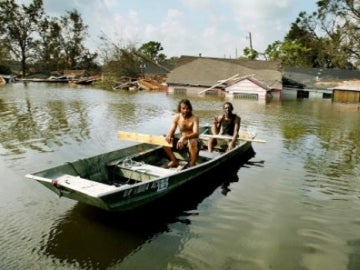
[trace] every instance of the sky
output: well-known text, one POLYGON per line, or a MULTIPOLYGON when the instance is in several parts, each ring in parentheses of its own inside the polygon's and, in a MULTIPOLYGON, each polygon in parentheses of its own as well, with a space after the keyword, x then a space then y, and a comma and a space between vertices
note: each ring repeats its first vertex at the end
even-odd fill
MULTIPOLYGON (((76 9, 81 15, 84 22, 88 27, 89 36, 84 45, 94 53, 101 45, 100 36, 104 36, 113 43, 126 45, 133 44, 138 47, 147 42, 152 41, 160 42, 164 50, 162 51, 168 58, 183 55, 226 58, 235 58, 243 55, 243 49, 250 46, 250 40, 254 49, 262 53, 267 46, 277 40, 282 41, 300 12, 304 11, 310 14, 317 10, 316 0, 180 0, 67 0, 63 1, 55 0, 43 0, 45 12, 50 16, 63 16, 68 11, 76 9)), ((33 0, 17 0, 17 3, 28 5, 33 0)))

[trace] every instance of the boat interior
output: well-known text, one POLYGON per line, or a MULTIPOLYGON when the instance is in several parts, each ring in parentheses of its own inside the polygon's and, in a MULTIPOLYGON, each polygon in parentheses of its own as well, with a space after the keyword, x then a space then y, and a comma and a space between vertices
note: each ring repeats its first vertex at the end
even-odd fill
MULTIPOLYGON (((179 166, 171 168, 166 168, 166 166, 169 161, 162 147, 137 155, 127 157, 122 159, 115 160, 107 164, 107 168, 109 172, 109 178, 113 181, 115 185, 130 184, 154 179, 171 175, 187 168, 189 159, 187 152, 173 152, 179 161, 179 166)), ((210 160, 220 154, 216 152, 210 153, 204 150, 200 150, 198 155, 197 165, 210 160)))
MULTIPOLYGON (((109 192, 111 192, 120 187, 126 188, 130 185, 168 176, 177 173, 186 168, 188 163, 186 153, 175 153, 179 161, 178 167, 172 168, 165 168, 163 164, 167 164, 169 161, 166 156, 166 154, 162 147, 153 147, 123 158, 115 159, 107 163, 105 172, 102 170, 87 176, 71 173, 69 166, 73 168, 73 171, 77 171, 76 167, 79 166, 83 167, 83 165, 70 163, 66 165, 67 170, 52 180, 52 185, 59 187, 63 187, 83 193, 85 193, 90 196, 97 197, 109 192)), ((200 151, 198 161, 200 163, 206 162, 212 158, 206 155, 207 151, 200 151)), ((96 165, 92 163, 92 168, 96 167, 96 165)))

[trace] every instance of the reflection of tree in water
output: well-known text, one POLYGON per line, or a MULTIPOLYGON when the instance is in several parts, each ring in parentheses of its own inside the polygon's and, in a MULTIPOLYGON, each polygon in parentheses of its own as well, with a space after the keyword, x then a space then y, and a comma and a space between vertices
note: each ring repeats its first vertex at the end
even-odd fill
POLYGON ((81 102, 74 101, 66 104, 62 101, 48 101, 45 106, 33 105, 28 97, 23 103, 6 103, 0 99, 0 119, 2 123, 0 129, 1 133, 0 142, 5 150, 6 148, 13 153, 18 154, 26 151, 26 147, 41 152, 52 151, 50 146, 54 144, 63 145, 62 135, 70 135, 77 140, 81 141, 89 137, 89 124, 87 120, 86 110, 81 102))
POLYGON ((353 252, 349 253, 349 261, 347 267, 347 269, 351 270, 355 270, 360 269, 360 259, 359 255, 360 249, 360 239, 355 239, 347 241, 347 245, 354 250, 353 252))
POLYGON ((119 263, 130 254, 152 239, 156 235, 160 234, 169 230, 169 225, 178 222, 185 224, 191 224, 189 216, 194 215, 194 211, 204 199, 211 195, 217 188, 239 180, 237 174, 239 170, 254 154, 252 147, 247 154, 240 160, 235 157, 236 163, 231 163, 224 167, 203 176, 176 191, 169 196, 139 210, 127 213, 111 213, 78 203, 65 217, 61 217, 48 236, 41 244, 41 252, 57 261, 59 265, 66 266, 72 265, 78 267, 92 269, 106 269, 119 263))
POLYGON ((89 129, 88 114, 88 109, 85 109, 83 103, 77 101, 73 101, 65 104, 63 101, 53 101, 48 103, 49 113, 48 123, 47 132, 48 138, 54 138, 51 136, 65 135, 63 134, 70 135, 78 141, 81 141, 89 137, 90 133, 89 129))
POLYGON ((136 119, 138 120, 137 121, 142 119, 137 119, 136 112, 136 109, 137 105, 133 103, 129 102, 125 102, 127 103, 113 103, 109 104, 109 109, 107 112, 108 115, 104 117, 114 119, 114 124, 118 126, 122 127, 127 123, 132 122, 130 121, 136 119))
POLYGON ((355 190, 360 190, 360 186, 356 186, 356 181, 352 180, 358 177, 360 154, 360 118, 358 112, 349 110, 338 112, 336 104, 316 103, 310 104, 308 108, 300 107, 303 109, 296 114, 288 110, 289 115, 283 116, 279 118, 281 123, 283 136, 285 140, 283 143, 285 148, 289 153, 296 152, 296 156, 302 158, 307 175, 305 180, 308 187, 312 188, 318 185, 320 192, 328 196, 335 195, 351 195, 355 190))
POLYGON ((31 111, 29 111, 30 105, 29 100, 26 100, 26 106, 22 107, 18 107, 16 103, 6 103, 2 100, 0 100, 0 117, 1 121, 0 130, 1 138, 0 143, 3 145, 4 149, 8 149, 12 152, 18 154, 24 152, 25 150, 19 142, 28 141, 32 133, 35 126, 33 119, 32 121, 31 111))

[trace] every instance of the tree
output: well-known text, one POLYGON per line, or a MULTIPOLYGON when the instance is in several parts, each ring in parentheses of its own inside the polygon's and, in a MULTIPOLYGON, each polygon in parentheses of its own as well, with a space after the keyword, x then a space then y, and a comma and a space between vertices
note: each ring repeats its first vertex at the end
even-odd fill
POLYGON ((56 70, 69 68, 72 69, 78 68, 93 69, 97 69, 98 67, 96 63, 97 53, 91 53, 83 44, 87 35, 87 27, 83 22, 79 13, 75 10, 68 12, 63 16, 59 18, 57 17, 52 18, 47 16, 40 22, 40 29, 39 34, 40 38, 38 44, 38 57, 37 68, 44 70, 56 70))
POLYGON ((56 70, 60 68, 65 68, 62 62, 63 57, 62 48, 63 40, 61 32, 62 28, 57 18, 51 18, 46 16, 40 24, 40 29, 39 33, 40 39, 39 44, 38 65, 40 69, 47 70, 56 70))
POLYGON ((141 73, 141 66, 143 62, 143 59, 137 55, 137 50, 134 44, 129 44, 125 45, 120 42, 115 43, 110 41, 107 37, 103 36, 101 38, 102 42, 102 46, 100 50, 101 54, 102 61, 104 62, 103 70, 106 76, 115 80, 121 79, 123 77, 137 78, 141 73))
POLYGON ((37 44, 35 38, 38 28, 39 21, 43 18, 44 13, 42 0, 35 0, 28 6, 22 5, 20 6, 16 4, 15 0, 2 0, 0 3, 0 20, 2 24, 1 29, 1 34, 0 38, 5 47, 9 50, 13 58, 21 63, 22 75, 25 76, 27 71, 27 64, 35 59, 33 57, 36 50, 37 44))
POLYGON ((326 16, 320 13, 319 7, 319 13, 315 12, 309 15, 305 12, 300 12, 294 23, 292 23, 289 31, 286 35, 283 42, 277 41, 267 47, 265 53, 271 60, 280 59, 284 66, 289 65, 294 66, 311 67, 334 68, 353 69, 354 67, 352 63, 350 54, 348 50, 349 44, 345 42, 348 38, 348 34, 342 29, 336 21, 340 19, 333 16, 326 16))
POLYGON ((9 51, 12 59, 21 62, 22 75, 25 76, 31 64, 41 69, 78 68, 97 68, 95 61, 97 57, 97 53, 91 53, 85 48, 84 43, 87 33, 87 26, 84 24, 80 14, 75 10, 68 12, 59 18, 51 18, 45 15, 42 0, 35 0, 28 6, 16 4, 15 0, 5 0, 0 2, 0 29, 1 51, 9 51))
POLYGON ((252 60, 256 59, 259 55, 259 53, 255 50, 248 47, 245 47, 243 51, 245 57, 251 60, 252 60))
POLYGON ((72 69, 79 68, 92 69, 97 68, 95 61, 97 57, 97 53, 91 53, 83 44, 87 36, 87 25, 84 24, 80 15, 76 10, 75 10, 68 12, 63 16, 59 18, 55 18, 45 17, 40 24, 40 30, 39 34, 40 38, 39 45, 39 65, 42 65, 42 68, 55 70, 68 68, 72 69))
POLYGON ((60 23, 62 30, 62 47, 66 64, 70 68, 77 68, 85 50, 84 42, 87 36, 87 30, 88 26, 84 24, 80 14, 79 14, 77 10, 74 10, 66 13, 68 14, 60 18, 60 23))
POLYGON ((4 45, 0 43, 0 74, 11 74, 11 71, 9 66, 10 62, 10 54, 8 50, 4 45))
MULTIPOLYGON (((335 42, 337 46, 331 52, 335 57, 335 62, 344 65, 352 65, 359 66, 360 62, 360 2, 352 0, 321 0, 317 2, 318 8, 318 18, 321 23, 321 28, 329 38, 331 43, 335 42), (344 60, 345 56, 348 60, 346 64, 344 60)), ((330 48, 334 46, 332 43, 330 48)))
POLYGON ((142 44, 142 45, 139 49, 140 53, 141 53, 147 57, 151 60, 156 62, 159 63, 163 62, 166 58, 166 54, 158 53, 163 50, 161 43, 154 41, 149 41, 149 42, 142 44))
POLYGON ((290 30, 286 35, 283 43, 280 48, 282 52, 281 56, 283 64, 288 65, 310 67, 319 67, 316 58, 318 54, 322 49, 319 42, 320 38, 316 35, 316 30, 317 23, 314 17, 315 14, 309 15, 305 12, 300 12, 295 22, 291 24, 290 30))

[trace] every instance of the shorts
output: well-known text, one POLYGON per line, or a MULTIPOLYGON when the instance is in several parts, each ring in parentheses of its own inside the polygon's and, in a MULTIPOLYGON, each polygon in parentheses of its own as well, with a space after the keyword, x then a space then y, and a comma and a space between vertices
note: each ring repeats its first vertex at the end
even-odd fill
MULTIPOLYGON (((182 149, 177 149, 176 146, 179 140, 179 138, 174 137, 172 141, 172 149, 173 151, 184 152, 190 152, 188 151, 189 145, 188 147, 188 142, 185 143, 185 147, 182 149)), ((197 143, 197 147, 198 151, 200 150, 202 145, 201 146, 201 142, 198 138, 197 143)))

